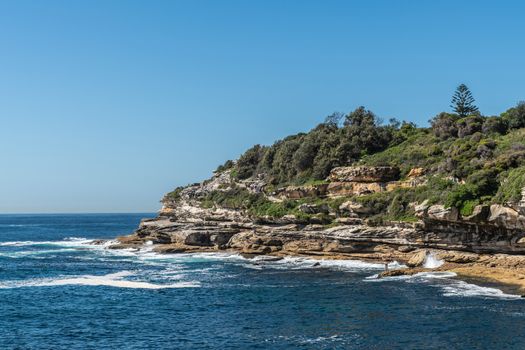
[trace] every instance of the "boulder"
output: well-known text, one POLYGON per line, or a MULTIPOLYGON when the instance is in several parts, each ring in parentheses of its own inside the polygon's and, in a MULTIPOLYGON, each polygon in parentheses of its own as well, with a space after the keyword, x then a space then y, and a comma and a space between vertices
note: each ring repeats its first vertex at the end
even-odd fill
POLYGON ((272 252, 272 248, 267 246, 252 245, 248 245, 248 246, 243 247, 242 252, 245 254, 257 254, 255 255, 262 254, 268 254, 272 252))
POLYGON ((475 262, 479 260, 480 257, 479 254, 471 253, 467 252, 453 251, 443 251, 438 254, 438 258, 443 260, 447 262, 456 263, 462 264, 475 262))
POLYGON ((307 214, 328 213, 329 213, 329 209, 328 205, 324 204, 318 205, 314 204, 310 204, 304 203, 305 204, 301 204, 298 208, 298 210, 307 214))
POLYGON ((425 174, 425 170, 426 169, 418 167, 420 168, 412 168, 409 172, 407 176, 407 177, 411 178, 415 177, 419 177, 425 174))
POLYGON ((347 167, 337 167, 331 170, 329 177, 330 182, 385 182, 398 180, 400 172, 398 167, 385 167, 363 166, 349 166, 347 167))
POLYGON ((427 213, 427 217, 431 219, 443 221, 457 221, 459 217, 459 213, 457 208, 453 207, 449 208, 446 208, 442 205, 433 205, 428 208, 427 213))
POLYGON ((490 215, 488 219, 488 222, 497 226, 502 227, 514 229, 525 229, 525 217, 519 215, 518 211, 517 211, 512 208, 497 204, 490 205, 490 215))
POLYGON ((414 251, 416 248, 409 246, 399 246, 397 249, 399 252, 406 253, 414 251))
POLYGON ((360 214, 366 214, 370 213, 370 209, 362 205, 362 204, 351 201, 346 201, 339 206, 339 210, 343 212, 353 213, 360 214))
POLYGON ((379 182, 366 183, 362 182, 333 182, 328 185, 327 189, 327 193, 329 197, 336 197, 358 195, 370 194, 372 193, 383 192, 387 190, 387 184, 379 182))
POLYGON ((430 207, 428 199, 426 199, 420 204, 418 204, 414 206, 415 214, 415 216, 420 218, 426 216, 429 208, 430 207))
POLYGON ((283 245, 283 251, 290 252, 300 254, 307 254, 310 252, 319 252, 323 250, 323 245, 321 241, 309 240, 306 239, 302 240, 296 240, 288 242, 283 245))
POLYGON ((356 248, 351 244, 344 244, 337 240, 328 243, 324 246, 323 250, 327 252, 340 253, 352 253, 356 251, 356 248))
POLYGON ((525 237, 523 237, 519 238, 516 242, 516 244, 521 246, 525 246, 525 237))
POLYGON ((273 195, 281 198, 290 199, 298 199, 310 197, 322 197, 326 196, 327 192, 328 184, 316 184, 318 185, 294 186, 289 186, 285 188, 282 188, 276 191, 273 195))
POLYGON ((335 218, 335 222, 339 224, 348 225, 359 225, 363 224, 363 220, 359 218, 349 217, 340 217, 336 219, 335 218))
POLYGON ((184 239, 184 244, 191 246, 207 246, 211 245, 210 234, 205 232, 192 232, 186 236, 185 241, 184 239))
POLYGON ((417 250, 412 254, 410 258, 406 263, 407 266, 412 267, 416 267, 421 266, 425 263, 428 252, 427 250, 417 250))
POLYGON ((117 241, 122 244, 143 244, 144 242, 144 240, 140 237, 139 237, 135 234, 127 236, 121 236, 117 237, 117 241))

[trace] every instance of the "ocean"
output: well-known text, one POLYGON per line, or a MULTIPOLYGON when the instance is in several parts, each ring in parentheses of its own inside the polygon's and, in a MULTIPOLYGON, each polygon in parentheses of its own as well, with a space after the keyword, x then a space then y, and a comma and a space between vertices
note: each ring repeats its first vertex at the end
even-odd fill
POLYGON ((459 280, 451 273, 430 273, 407 277, 395 277, 378 280, 374 276, 383 269, 383 265, 352 261, 317 261, 306 258, 286 258, 280 261, 250 260, 231 253, 160 255, 153 253, 150 245, 139 251, 105 249, 104 245, 93 244, 95 239, 110 239, 132 232, 142 218, 155 214, 86 214, 82 215, 0 215, 0 349, 465 349, 525 349, 525 299, 504 292, 493 285, 480 285, 459 280))

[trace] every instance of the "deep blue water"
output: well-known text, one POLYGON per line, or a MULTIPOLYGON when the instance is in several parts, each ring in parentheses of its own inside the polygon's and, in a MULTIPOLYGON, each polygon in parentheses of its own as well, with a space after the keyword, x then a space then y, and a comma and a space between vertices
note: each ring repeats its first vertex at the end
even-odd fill
POLYGON ((208 254, 157 256, 146 249, 140 252, 107 250, 90 242, 94 238, 110 238, 131 232, 142 218, 153 214, 126 214, 122 215, 0 215, 0 349, 306 349, 525 349, 525 301, 491 287, 482 287, 460 281, 450 276, 431 275, 378 281, 368 278, 380 270, 382 266, 357 262, 323 262, 317 267, 311 260, 292 258, 277 262, 249 261, 236 255, 208 254))

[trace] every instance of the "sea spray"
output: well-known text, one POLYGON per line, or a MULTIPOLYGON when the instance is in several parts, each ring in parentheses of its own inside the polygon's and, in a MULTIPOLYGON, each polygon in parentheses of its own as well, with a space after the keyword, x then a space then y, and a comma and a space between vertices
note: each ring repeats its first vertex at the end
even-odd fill
POLYGON ((433 252, 430 252, 426 254, 426 257, 423 266, 425 268, 431 268, 429 269, 437 268, 443 265, 444 261, 437 258, 433 252))

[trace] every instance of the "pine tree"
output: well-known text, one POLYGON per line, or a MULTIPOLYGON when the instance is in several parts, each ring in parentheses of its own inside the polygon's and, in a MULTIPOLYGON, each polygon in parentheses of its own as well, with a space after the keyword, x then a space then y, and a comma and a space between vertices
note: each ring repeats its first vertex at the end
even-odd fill
POLYGON ((460 84, 457 88, 452 98, 451 104, 451 108, 462 118, 467 116, 479 112, 478 108, 474 104, 475 100, 472 95, 469 89, 465 84, 460 84))

